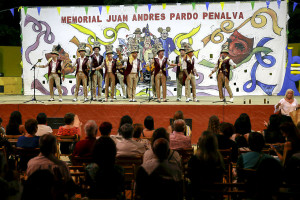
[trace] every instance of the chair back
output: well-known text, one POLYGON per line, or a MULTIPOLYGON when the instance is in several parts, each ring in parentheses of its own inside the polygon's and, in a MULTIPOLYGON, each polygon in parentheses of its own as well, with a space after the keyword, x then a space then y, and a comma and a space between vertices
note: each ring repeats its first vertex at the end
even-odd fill
POLYGON ((178 152, 181 157, 182 166, 185 166, 188 162, 194 153, 194 149, 192 148, 187 148, 183 149, 180 149, 174 150, 178 152))
POLYGON ((38 148, 26 148, 16 147, 14 148, 14 152, 16 159, 16 166, 18 170, 19 171, 21 172, 26 171, 27 167, 27 164, 29 160, 39 155, 40 151, 40 149, 38 148))
POLYGON ((69 153, 61 153, 60 150, 61 148, 60 147, 62 143, 65 144, 67 144, 67 146, 75 143, 79 141, 80 139, 79 135, 68 136, 64 136, 60 135, 62 136, 56 136, 57 138, 57 148, 58 152, 57 153, 59 159, 61 155, 62 156, 71 156, 72 154, 71 150, 69 153))
POLYGON ((232 183, 232 158, 231 160, 232 152, 232 148, 228 149, 219 149, 219 151, 223 157, 225 167, 225 171, 224 182, 227 183, 232 183))
POLYGON ((88 157, 74 156, 72 156, 74 155, 70 156, 70 159, 73 166, 82 166, 86 165, 90 163, 92 163, 93 159, 92 157, 88 157))
POLYGON ((5 137, 10 143, 15 144, 17 143, 19 137, 23 135, 5 135, 5 137))

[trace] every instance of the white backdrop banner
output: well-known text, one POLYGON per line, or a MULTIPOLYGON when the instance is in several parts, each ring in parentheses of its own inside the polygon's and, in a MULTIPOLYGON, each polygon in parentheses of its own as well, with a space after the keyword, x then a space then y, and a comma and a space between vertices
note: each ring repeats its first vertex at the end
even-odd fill
MULTIPOLYGON (((85 42, 92 51, 93 42, 98 41, 102 44, 100 53, 105 54, 104 45, 112 44, 116 48, 121 47, 124 54, 130 45, 136 41, 139 45, 139 57, 144 65, 148 58, 148 54, 156 43, 161 43, 165 49, 165 56, 174 61, 182 42, 190 43, 197 59, 196 66, 199 77, 196 77, 197 96, 218 95, 216 73, 211 80, 208 76, 217 61, 223 44, 228 41, 230 56, 237 65, 236 69, 232 70, 230 85, 235 96, 250 95, 273 95, 278 93, 282 86, 285 72, 286 60, 287 32, 286 28, 288 19, 286 2, 282 2, 279 8, 277 1, 271 1, 267 9, 267 2, 255 2, 252 8, 251 2, 232 2, 204 4, 191 4, 112 6, 66 7, 29 7, 25 12, 22 8, 21 19, 23 60, 24 94, 29 95, 33 94, 33 73, 30 69, 36 63, 38 59, 42 58, 41 64, 46 64, 53 46, 59 44, 64 48, 60 52, 60 57, 67 61, 74 61, 78 55, 77 50, 79 42, 85 42)), ((36 94, 49 94, 47 68, 36 69, 36 94)), ((62 83, 63 95, 73 95, 75 90, 75 69, 68 66, 66 80, 62 83)), ((176 69, 168 69, 167 96, 176 96, 176 69)), ((138 96, 146 94, 147 83, 139 83, 137 90, 138 96)), ((118 95, 122 93, 119 85, 117 85, 118 95)))

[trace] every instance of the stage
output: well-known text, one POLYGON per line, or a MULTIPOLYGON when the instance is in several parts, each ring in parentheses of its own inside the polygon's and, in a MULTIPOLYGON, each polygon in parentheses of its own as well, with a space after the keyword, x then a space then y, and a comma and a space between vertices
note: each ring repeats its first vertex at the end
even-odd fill
MULTIPOLYGON (((264 121, 268 121, 269 116, 274 113, 274 106, 283 96, 256 96, 234 97, 234 103, 223 104, 223 102, 213 103, 215 101, 219 101, 218 97, 199 96, 198 99, 201 102, 186 102, 184 97, 181 102, 176 102, 176 97, 168 97, 168 102, 163 102, 159 103, 152 101, 148 102, 147 97, 141 97, 137 98, 137 102, 128 102, 128 99, 123 99, 119 97, 113 102, 87 102, 83 103, 83 96, 78 97, 80 101, 72 102, 73 96, 63 96, 63 102, 58 102, 57 95, 54 102, 48 102, 49 96, 36 96, 37 100, 43 101, 43 103, 37 102, 24 103, 25 101, 30 100, 33 96, 17 95, 4 95, 0 97, 0 116, 3 120, 4 128, 8 122, 9 118, 11 112, 16 110, 20 111, 23 117, 23 123, 30 118, 36 118, 37 114, 44 111, 48 117, 63 117, 65 113, 72 112, 78 115, 83 124, 88 120, 95 120, 98 125, 105 121, 110 121, 113 125, 112 134, 116 134, 120 119, 124 115, 130 115, 135 123, 139 123, 143 124, 144 118, 149 115, 153 116, 155 123, 155 128, 163 127, 168 128, 170 119, 178 109, 184 112, 185 118, 192 118, 192 143, 196 144, 199 137, 202 132, 207 129, 208 120, 211 115, 216 115, 223 121, 233 123, 241 113, 245 113, 249 114, 251 121, 253 130, 260 131, 264 129, 264 121), (251 99, 251 104, 248 103, 251 99), (266 104, 263 103, 266 99, 266 104), (243 103, 245 99, 246 104, 243 103)), ((296 97, 299 102, 300 98, 296 97)))

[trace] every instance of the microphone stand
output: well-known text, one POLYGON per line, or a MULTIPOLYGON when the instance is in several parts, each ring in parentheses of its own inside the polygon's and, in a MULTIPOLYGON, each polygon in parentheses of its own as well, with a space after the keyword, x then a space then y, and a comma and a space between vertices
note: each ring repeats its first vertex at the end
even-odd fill
POLYGON ((33 68, 34 72, 34 94, 32 99, 24 102, 22 103, 28 103, 34 101, 37 103, 37 102, 44 103, 43 101, 40 101, 36 99, 35 90, 36 89, 35 82, 36 81, 35 78, 36 80, 35 75, 36 64, 40 62, 41 60, 42 59, 38 59, 38 60, 33 66, 31 69, 32 70, 33 68))

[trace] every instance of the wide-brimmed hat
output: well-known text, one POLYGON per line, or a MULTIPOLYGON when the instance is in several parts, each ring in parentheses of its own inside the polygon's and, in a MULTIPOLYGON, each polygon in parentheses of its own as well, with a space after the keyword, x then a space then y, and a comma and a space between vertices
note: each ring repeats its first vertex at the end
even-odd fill
POLYGON ((105 47, 106 51, 106 55, 109 54, 113 54, 113 45, 106 45, 105 47))
POLYGON ((101 43, 97 41, 95 41, 93 47, 93 51, 95 48, 99 48, 99 50, 101 50, 100 45, 101 47, 101 43))
POLYGON ((142 34, 142 32, 140 28, 137 28, 133 34, 142 34))
POLYGON ((227 42, 223 44, 222 47, 221 53, 229 53, 229 46, 228 42, 227 42))
POLYGON ((139 51, 138 46, 137 45, 133 45, 131 48, 131 53, 136 53, 134 52, 138 53, 139 51))
POLYGON ((52 49, 51 54, 54 54, 59 55, 59 51, 61 50, 61 46, 58 44, 59 45, 54 45, 52 49))
POLYGON ((165 50, 162 46, 159 46, 158 50, 157 48, 157 53, 158 55, 160 51, 165 51, 165 50))
POLYGON ((83 51, 87 52, 86 51, 86 43, 79 43, 78 48, 78 52, 83 51))
POLYGON ((188 45, 188 43, 184 42, 183 42, 181 44, 181 48, 180 46, 179 51, 184 50, 185 51, 188 45))

